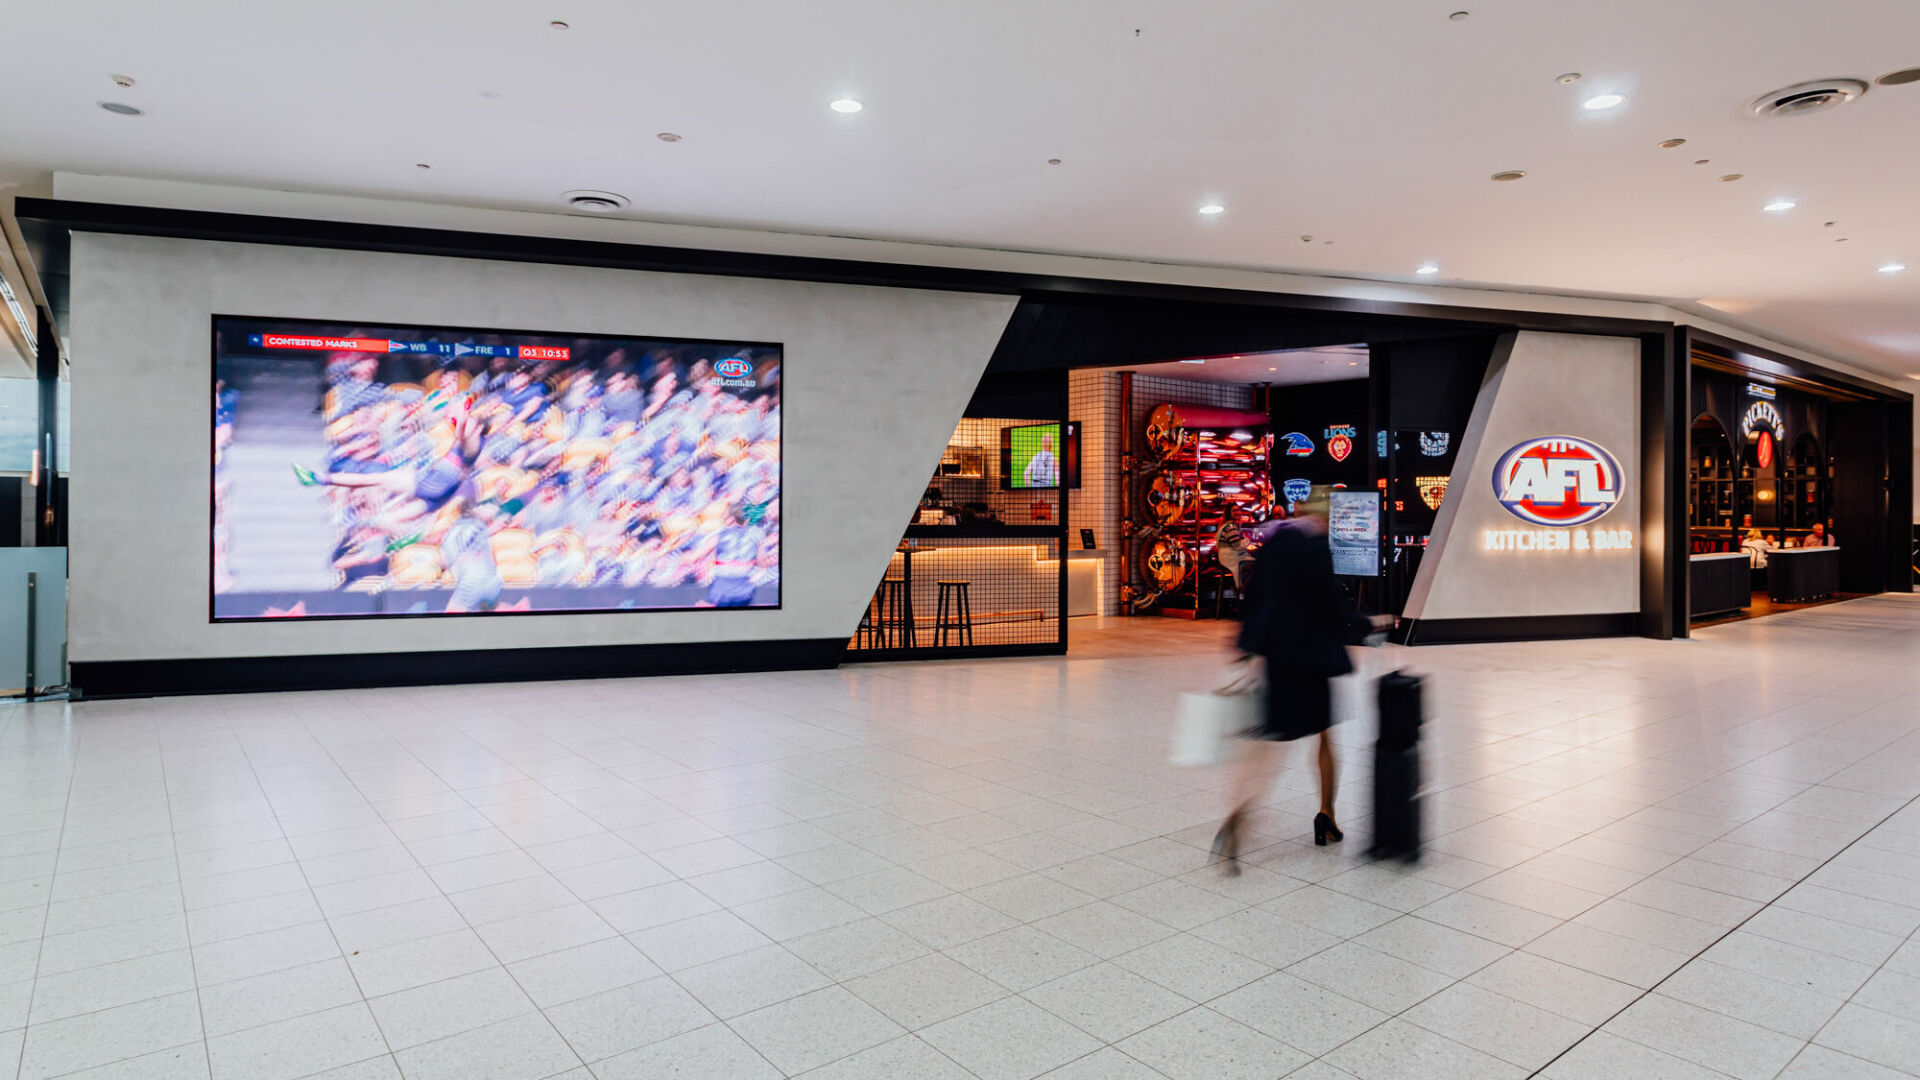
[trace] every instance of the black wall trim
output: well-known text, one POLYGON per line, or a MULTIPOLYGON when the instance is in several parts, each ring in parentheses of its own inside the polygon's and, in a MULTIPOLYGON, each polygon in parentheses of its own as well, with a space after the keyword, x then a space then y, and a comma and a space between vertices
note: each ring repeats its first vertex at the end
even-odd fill
POLYGON ((830 669, 838 665, 848 642, 843 638, 684 643, 227 658, 72 662, 69 679, 77 695, 88 699, 169 695, 339 689, 422 685, 830 669))
POLYGON ((1688 441, 1693 410, 1689 401, 1691 370, 1685 327, 1665 334, 1642 336, 1640 404, 1641 464, 1641 613, 1638 628, 1639 635, 1660 640, 1687 636, 1689 591, 1688 441))
MULTIPOLYGON (((1125 280, 612 242, 47 199, 22 198, 15 201, 15 213, 39 266, 58 321, 67 315, 66 242, 68 230, 297 246, 819 282, 1026 295, 1063 302, 1126 299, 1203 301, 1243 307, 1429 319, 1563 332, 1628 335, 1664 331, 1669 323, 1574 314, 1384 301, 1125 280)), ((1016 319, 1015 331, 1030 331, 1033 327, 1016 319)))
POLYGON ((1635 612, 1616 614, 1413 620, 1403 627, 1402 639, 1409 645, 1458 644, 1584 638, 1634 636, 1641 616, 1635 612))
POLYGON ((1062 656, 1068 654, 1065 642, 1043 642, 969 646, 900 648, 881 650, 847 651, 843 662, 849 664, 909 661, 948 660, 1050 656, 1062 656))
POLYGON ((1686 327, 1689 348, 1686 355, 1691 358, 1692 346, 1701 345, 1727 354, 1737 367, 1743 367, 1753 373, 1795 379, 1831 388, 1837 392, 1886 400, 1911 402, 1912 396, 1889 386, 1759 346, 1692 327, 1686 327))

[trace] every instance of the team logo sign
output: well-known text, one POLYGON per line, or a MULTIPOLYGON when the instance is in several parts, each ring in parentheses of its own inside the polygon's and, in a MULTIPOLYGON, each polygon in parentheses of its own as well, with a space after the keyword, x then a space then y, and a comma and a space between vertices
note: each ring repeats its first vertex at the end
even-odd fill
POLYGON ((1387 448, 1389 435, 1384 429, 1376 433, 1376 452, 1377 456, 1383 458, 1387 456, 1388 450, 1387 448))
POLYGON ((721 359, 714 366, 715 372, 724 378, 735 379, 745 378, 753 374, 753 367, 750 361, 739 357, 721 359))
POLYGON ((1280 442, 1284 449, 1287 456, 1294 457, 1307 457, 1313 453, 1315 445, 1311 439, 1299 432, 1290 432, 1280 437, 1280 442))
POLYGON ((1357 429, 1352 425, 1332 425, 1325 430, 1327 452, 1337 462, 1343 462, 1352 452, 1357 429))
POLYGON ((1419 443, 1421 452, 1424 456, 1433 457, 1443 456, 1448 452, 1450 445, 1450 433, 1443 431, 1428 432, 1424 431, 1419 434, 1419 443))
POLYGON ((1311 484, 1310 480, 1297 478, 1284 481, 1282 488, 1282 493, 1289 508, 1295 504, 1308 498, 1311 493, 1311 484))
POLYGON ((1616 506, 1624 491, 1624 478, 1615 459, 1597 443, 1571 436, 1559 435, 1526 440, 1504 453, 1495 466, 1492 479, 1496 500, 1513 515, 1532 524, 1557 527, 1579 526, 1601 517, 1616 506))

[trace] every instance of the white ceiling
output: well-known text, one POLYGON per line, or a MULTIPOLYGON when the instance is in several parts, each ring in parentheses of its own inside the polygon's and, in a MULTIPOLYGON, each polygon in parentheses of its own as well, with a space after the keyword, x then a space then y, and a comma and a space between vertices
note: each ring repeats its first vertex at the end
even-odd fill
POLYGON ((1272 0, 919 0, 701 0, 464 0, 460 3, 13 0, 3 23, 11 47, 0 71, 0 183, 40 190, 55 169, 524 209, 554 209, 563 190, 605 187, 630 197, 633 217, 1199 264, 1649 298, 1713 309, 1759 330, 1894 374, 1920 373, 1920 84, 1878 88, 1834 113, 1762 122, 1745 105, 1766 90, 1825 76, 1872 77, 1920 63, 1920 2, 1852 0, 1831 10, 1799 0, 1350 0, 1341 4, 1272 0), (1630 95, 1621 109, 1590 114, 1578 102, 1606 89, 1630 95), (125 100, 149 112, 132 120, 96 108, 101 100, 125 100), (845 94, 867 102, 865 112, 843 117, 825 104, 845 94), (1779 196, 1800 200, 1786 215, 1759 210, 1779 196), (1515 184, 1488 181, 1503 168, 1530 173, 1515 184), (1915 265, 1904 275, 1874 272, 1892 259, 1915 265), (1214 199, 1228 208, 1214 219, 1193 212, 1214 199), (1415 279, 1411 270, 1430 260, 1441 274, 1415 279))
POLYGON ((1285 385, 1366 378, 1370 371, 1370 356, 1365 345, 1356 345, 1199 358, 1205 362, 1176 361, 1169 363, 1130 366, 1124 369, 1136 374, 1229 384, 1251 384, 1260 383, 1285 385))

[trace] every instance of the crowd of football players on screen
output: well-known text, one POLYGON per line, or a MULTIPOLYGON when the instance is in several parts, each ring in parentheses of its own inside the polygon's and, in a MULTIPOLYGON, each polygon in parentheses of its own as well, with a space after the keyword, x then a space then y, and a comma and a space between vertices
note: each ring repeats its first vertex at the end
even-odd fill
POLYGON ((633 591, 631 601, 600 606, 688 606, 648 591, 695 586, 699 606, 746 607, 762 587, 777 582, 779 553, 779 368, 764 360, 748 379, 720 379, 709 356, 690 359, 674 347, 629 351, 585 340, 574 344, 569 362, 469 361, 467 366, 431 366, 417 382, 382 382, 383 357, 359 353, 333 353, 326 366, 326 460, 317 468, 295 463, 293 480, 321 493, 334 531, 337 590, 453 589, 445 610, 454 612, 579 607, 540 590, 610 588, 633 591))

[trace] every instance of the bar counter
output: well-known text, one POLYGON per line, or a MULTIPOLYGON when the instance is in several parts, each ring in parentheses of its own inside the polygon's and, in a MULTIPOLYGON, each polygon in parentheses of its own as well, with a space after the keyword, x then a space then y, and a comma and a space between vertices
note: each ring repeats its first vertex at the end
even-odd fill
POLYGON ((1690 556, 1689 575, 1690 615, 1695 618, 1743 609, 1751 602, 1752 586, 1748 554, 1744 552, 1698 554, 1690 556))
POLYGON ((1768 597, 1775 602, 1797 602, 1833 596, 1839 592, 1839 547, 1821 547, 1817 548, 1786 548, 1770 551, 1766 570, 1768 597))

